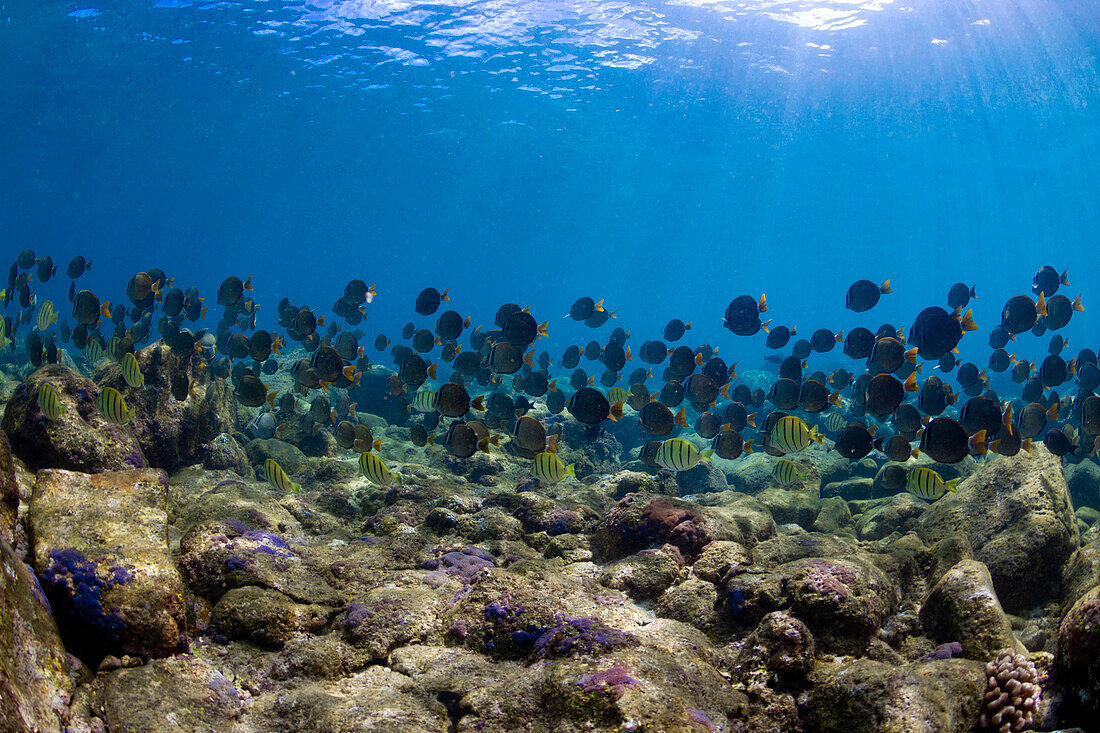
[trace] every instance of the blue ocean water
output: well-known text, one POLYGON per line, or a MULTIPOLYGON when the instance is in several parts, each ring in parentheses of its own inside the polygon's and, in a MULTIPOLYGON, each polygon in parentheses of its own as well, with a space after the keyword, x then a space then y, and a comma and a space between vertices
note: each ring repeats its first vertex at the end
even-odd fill
MULTIPOLYGON (((718 344, 726 360, 759 366, 764 336, 736 338, 721 328, 724 308, 735 295, 767 293, 773 323, 839 330, 886 321, 907 328, 922 306, 945 303, 947 287, 958 279, 977 286, 974 316, 984 330, 962 342, 963 357, 986 363, 986 334, 1009 295, 1030 292, 1031 275, 1043 263, 1069 269, 1071 297, 1084 289, 1086 308, 1065 331, 1074 347, 1096 344, 1097 316, 1086 285, 1100 280, 1094 245, 1100 237, 1097 50, 1100 12, 1086 2, 892 0, 468 1, 344 0, 245 2, 4 0, 0 7, 0 229, 11 255, 28 246, 64 265, 76 253, 96 260, 80 284, 117 303, 131 273, 157 266, 211 298, 226 274, 252 275, 263 323, 272 324, 281 296, 325 312, 352 276, 378 285, 364 330, 394 335, 411 316, 414 295, 427 285, 449 289, 454 307, 487 324, 501 302, 531 303, 538 321, 549 320, 552 351, 607 335, 560 318, 579 295, 603 299, 638 345, 675 316, 692 321, 691 342, 718 344), (867 315, 844 310, 844 291, 858 278, 891 279, 894 293, 867 315)), ((1044 355, 1046 339, 1023 334, 1019 348, 1032 359, 1044 355)), ((62 303, 68 280, 61 276, 38 293, 62 303)))

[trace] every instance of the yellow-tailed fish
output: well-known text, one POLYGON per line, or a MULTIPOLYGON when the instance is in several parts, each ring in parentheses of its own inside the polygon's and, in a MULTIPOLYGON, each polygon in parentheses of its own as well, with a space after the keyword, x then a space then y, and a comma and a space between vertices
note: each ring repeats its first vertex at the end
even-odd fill
POLYGON ((100 412, 111 422, 117 425, 125 425, 133 419, 134 413, 127 406, 124 398, 117 390, 111 387, 103 387, 96 400, 96 405, 100 412))
POLYGON ((301 490, 300 484, 292 482, 288 475, 278 462, 268 457, 264 462, 263 471, 265 480, 273 486, 287 493, 292 493, 299 494, 301 490))
POLYGON ((796 416, 789 415, 780 419, 773 428, 769 436, 769 444, 785 453, 792 453, 799 452, 805 449, 811 441, 822 442, 822 438, 815 427, 807 427, 806 423, 796 416))
POLYGON ((574 464, 565 465, 563 461, 553 452, 541 452, 536 455, 532 462, 531 473, 542 482, 549 484, 555 484, 564 479, 566 475, 575 477, 574 464))
POLYGON ((670 471, 680 471, 687 470, 693 467, 700 461, 707 461, 714 452, 709 449, 700 452, 694 444, 682 438, 672 438, 663 441, 658 450, 655 460, 658 465, 670 471))
POLYGON ((42 383, 39 388, 38 393, 38 404, 44 415, 51 421, 56 420, 64 414, 65 410, 55 389, 50 383, 42 383))
POLYGON ((137 359, 134 353, 126 352, 122 359, 122 372, 125 380, 128 385, 133 388, 139 388, 144 386, 145 380, 137 359))
POLYGON ((45 300, 39 307, 36 317, 36 324, 39 331, 46 331, 51 325, 57 321, 58 315, 51 300, 45 300))
POLYGON ((803 481, 809 476, 809 472, 804 468, 789 460, 783 459, 779 459, 773 466, 772 474, 781 485, 788 486, 803 481))
POLYGON ((959 479, 954 479, 945 482, 939 474, 933 470, 926 467, 915 467, 909 471, 906 483, 906 489, 914 495, 928 501, 935 501, 941 498, 948 492, 955 492, 959 479))
POLYGON ((383 486, 387 486, 395 482, 400 483, 401 479, 400 475, 391 471, 380 457, 372 452, 367 453, 362 453, 359 460, 359 466, 362 473, 365 476, 373 483, 383 486))
POLYGON ((97 340, 92 339, 88 341, 84 349, 84 355, 87 361, 94 365, 104 358, 105 354, 103 345, 97 340))
POLYGON ((412 408, 417 411, 426 413, 434 411, 436 408, 437 397, 435 392, 429 389, 424 388, 417 391, 412 401, 412 408))

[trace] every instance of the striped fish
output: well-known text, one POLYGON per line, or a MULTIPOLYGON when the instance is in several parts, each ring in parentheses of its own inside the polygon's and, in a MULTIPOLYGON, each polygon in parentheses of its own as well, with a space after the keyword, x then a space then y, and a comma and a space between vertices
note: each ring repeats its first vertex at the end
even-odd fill
POLYGON ((565 465, 561 459, 553 452, 541 452, 536 455, 532 462, 531 473, 542 482, 549 484, 555 484, 561 481, 567 475, 575 477, 574 464, 565 465))
POLYGON ((687 470, 693 467, 700 461, 707 461, 714 452, 710 449, 700 452, 694 444, 681 438, 671 438, 662 442, 655 458, 655 462, 662 467, 671 471, 678 471, 687 470))
POLYGON ((57 322, 58 315, 51 300, 45 300, 39 307, 36 317, 36 324, 39 331, 46 331, 53 323, 57 322))
POLYGON ((412 401, 412 408, 416 411, 426 413, 434 411, 436 408, 437 397, 435 392, 429 389, 424 388, 417 391, 412 401))
POLYGON ((781 485, 788 486, 804 481, 809 476, 809 472, 804 468, 789 460, 781 459, 774 463, 772 472, 774 477, 781 485))
POLYGON ((39 388, 38 393, 38 404, 44 415, 51 421, 56 420, 64 414, 65 410, 55 389, 50 383, 42 383, 39 388))
POLYGON ((361 453, 359 461, 359 466, 362 473, 365 476, 373 483, 383 486, 387 486, 395 482, 400 483, 401 479, 400 475, 391 471, 380 457, 372 452, 361 453))
POLYGON ((113 358, 117 357, 119 347, 121 343, 121 337, 117 336, 113 336, 107 343, 105 350, 107 356, 113 358))
POLYGON ((822 442, 822 438, 818 432, 816 426, 808 428, 805 422, 796 416, 789 415, 780 419, 773 428, 769 438, 770 445, 785 453, 792 453, 799 452, 805 449, 811 441, 822 442))
POLYGON ((87 343, 84 349, 84 355, 87 361, 94 365, 103 359, 105 355, 104 347, 98 340, 90 339, 87 343))
POLYGON ((145 380, 137 359, 133 353, 128 352, 123 356, 122 363, 122 372, 125 380, 128 385, 133 388, 139 388, 144 386, 145 380))
POLYGON ((629 396, 627 390, 621 387, 615 386, 608 391, 607 396, 609 403, 614 404, 621 402, 625 402, 629 396))
POLYGON ((848 422, 839 412, 829 412, 824 419, 824 423, 826 430, 830 433, 838 433, 844 429, 847 426, 848 422))
POLYGON ((281 465, 271 458, 267 458, 264 463, 263 472, 265 480, 273 486, 286 493, 290 493, 299 494, 301 490, 300 484, 293 483, 281 465))
POLYGON ((112 387, 103 387, 96 400, 97 409, 112 423, 120 426, 128 423, 133 419, 134 413, 128 408, 122 394, 112 387))
POLYGON ((906 489, 914 495, 924 500, 933 502, 941 498, 948 492, 955 492, 959 480, 958 478, 945 482, 939 474, 933 470, 926 467, 915 467, 909 471, 906 483, 906 489))

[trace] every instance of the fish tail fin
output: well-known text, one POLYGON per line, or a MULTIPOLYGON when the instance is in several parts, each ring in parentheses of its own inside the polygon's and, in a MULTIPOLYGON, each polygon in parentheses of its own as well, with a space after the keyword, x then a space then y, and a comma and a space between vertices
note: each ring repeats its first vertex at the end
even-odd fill
POLYGON ((759 414, 755 412, 747 415, 746 420, 747 424, 755 428, 757 427, 756 422, 757 414, 759 414))
POLYGON ((109 319, 111 318, 110 307, 110 301, 104 301, 101 305, 100 312, 101 316, 105 318, 109 319))
POLYGON ((814 441, 821 445, 824 437, 818 432, 816 424, 810 428, 809 438, 814 441))
POLYGON ((1044 293, 1040 291, 1038 299, 1036 303, 1036 311, 1039 315, 1044 316, 1048 315, 1044 293))
POLYGON ((355 372, 355 367, 352 365, 347 365, 342 370, 342 374, 350 381, 354 380, 355 372))
POLYGON ((963 316, 960 324, 964 332, 977 330, 978 326, 973 319, 972 309, 968 309, 963 316))
POLYGON ((773 319, 769 319, 762 323, 760 328, 766 333, 770 333, 770 329, 769 327, 772 320, 773 319))
POLYGON ((534 362, 533 358, 535 353, 533 349, 524 355, 523 360, 526 365, 530 368, 534 369, 534 362))
POLYGON ((567 466, 565 470, 567 474, 575 478, 576 478, 575 469, 575 464, 572 463, 567 466))
POLYGON ((696 353, 694 361, 697 365, 701 366, 704 362, 702 352, 696 353))
POLYGON ((689 321, 684 325, 685 330, 691 330, 692 324, 692 323, 693 322, 689 321))
POLYGON ((1047 416, 1049 420, 1056 420, 1058 419, 1060 403, 1058 402, 1054 402, 1047 411, 1047 416))
POLYGON ((478 411, 485 411, 484 402, 484 395, 480 395, 471 401, 471 409, 478 411))
POLYGON ((467 316, 464 320, 463 324, 464 328, 469 328, 471 324, 471 317, 467 316))
POLYGON ((609 417, 613 422, 623 417, 623 407, 624 401, 618 401, 610 407, 609 417))
POLYGON ((375 439, 371 445, 371 449, 376 452, 380 450, 382 442, 380 438, 375 439))
POLYGON ((1021 443, 1021 448, 1030 454, 1032 451, 1032 439, 1028 438, 1021 443))
POLYGON ((767 307, 766 294, 762 293, 758 302, 758 310, 761 312, 767 312, 767 307))
POLYGON ((996 439, 989 443, 989 450, 994 453, 999 453, 999 448, 1001 444, 1001 439, 996 439))
POLYGON ((914 371, 907 377, 905 381, 904 386, 906 392, 912 392, 917 391, 918 387, 917 388, 916 372, 914 371))
POLYGON ((450 299, 448 294, 449 292, 449 288, 446 288, 441 295, 440 300, 443 301, 449 301, 450 299))
POLYGON ((985 441, 986 437, 986 430, 982 429, 973 435, 968 442, 972 453, 976 455, 986 455, 986 445, 985 441))
POLYGON ((489 438, 483 438, 478 442, 477 446, 479 451, 486 453, 490 452, 489 444, 490 446, 489 438))
POLYGON ((1067 286, 1069 285, 1068 276, 1068 268, 1061 273, 1060 277, 1060 281, 1061 285, 1067 286))
POLYGON ((972 286, 969 291, 970 297, 972 299, 977 299, 978 297, 976 294, 976 286, 972 286))
POLYGON ((253 287, 251 282, 252 280, 252 276, 251 273, 243 284, 243 290, 253 291, 253 287))
POLYGON ((631 348, 628 344, 625 351, 625 356, 627 361, 632 361, 632 357, 631 348))
POLYGON ((1085 311, 1081 303, 1081 295, 1078 295, 1072 302, 1072 307, 1074 311, 1085 311))
POLYGON ((429 435, 427 439, 427 444, 429 445, 433 445, 434 447, 435 442, 434 440, 434 436, 430 435, 429 435))
POLYGON ((835 333, 835 341, 838 343, 843 343, 844 341, 843 335, 843 331, 842 331, 835 333))
POLYGON ((686 408, 682 408, 675 416, 675 423, 681 427, 688 427, 688 424, 686 420, 685 412, 686 408))
POLYGON ((699 455, 699 462, 707 461, 707 462, 711 461, 714 451, 711 449, 707 449, 700 452, 699 455))
POLYGON ((274 408, 274 402, 278 394, 278 390, 272 390, 266 395, 266 400, 270 408, 274 408))
POLYGON ((720 387, 719 393, 723 398, 728 399, 729 397, 728 392, 729 384, 728 382, 720 387))
POLYGON ((754 439, 750 439, 750 440, 746 442, 743 446, 743 452, 750 454, 754 452, 753 449, 753 443, 754 439))
POLYGON ((538 336, 543 337, 548 336, 548 327, 549 321, 545 321, 538 326, 538 336))
POLYGON ((890 286, 890 279, 886 279, 879 287, 880 293, 885 294, 889 294, 893 292, 890 286))
POLYGON ((905 352, 905 359, 911 363, 916 363, 916 358, 918 350, 915 346, 905 352))
POLYGON ((428 367, 427 371, 427 375, 433 379, 437 378, 437 363, 433 363, 428 367))
POLYGON ((830 394, 828 400, 831 404, 838 408, 842 406, 841 393, 839 390, 830 394))
POLYGON ((949 492, 957 492, 957 486, 960 480, 959 478, 955 478, 945 482, 945 490, 949 492))
POLYGON ((598 300, 598 302, 594 304, 594 311, 604 312, 604 299, 598 300))

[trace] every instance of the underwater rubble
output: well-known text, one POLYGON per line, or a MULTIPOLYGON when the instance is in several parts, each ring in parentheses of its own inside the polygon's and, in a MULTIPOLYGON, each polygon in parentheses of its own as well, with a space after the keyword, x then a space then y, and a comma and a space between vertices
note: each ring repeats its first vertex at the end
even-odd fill
MULTIPOLYGON (((250 440, 228 396, 211 390, 193 408, 146 409, 120 440, 108 422, 82 432, 19 421, 21 386, 11 390, 0 441, 0 557, 0 710, 10 731, 592 731, 934 731, 1087 729, 1100 713, 1100 521, 1092 461, 1066 466, 1044 449, 941 467, 945 476, 963 478, 956 491, 933 503, 876 485, 876 460, 842 461, 813 446, 818 470, 796 487, 769 482, 753 456, 726 471, 716 461, 676 475, 629 460, 610 465, 597 445, 586 477, 545 487, 531 480, 528 461, 492 449, 461 475, 401 439, 409 428, 369 418, 402 482, 385 488, 372 485, 341 451, 308 444, 309 434, 250 440), (283 493, 262 478, 263 462, 273 456, 302 483, 301 493, 283 493), (148 450, 156 436, 185 435, 171 450, 148 450)), ((75 414, 82 414, 82 376, 64 380, 48 365, 26 381, 50 377, 75 414)))

